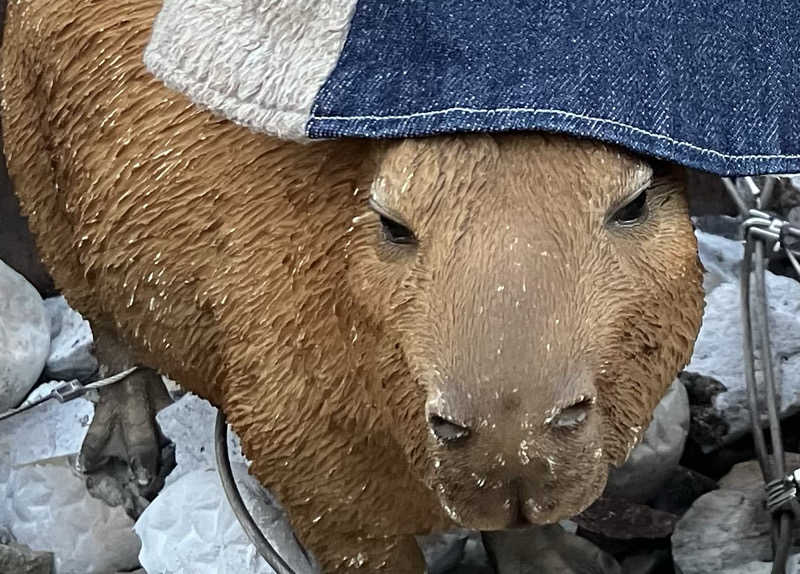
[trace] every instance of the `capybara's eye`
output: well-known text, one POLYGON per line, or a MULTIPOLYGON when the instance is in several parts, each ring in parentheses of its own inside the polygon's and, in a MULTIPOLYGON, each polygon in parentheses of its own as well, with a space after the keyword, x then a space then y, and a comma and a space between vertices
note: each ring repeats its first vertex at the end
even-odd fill
POLYGON ((378 214, 382 228, 384 237, 391 243, 404 245, 415 244, 417 240, 413 232, 407 226, 388 215, 384 209, 373 200, 370 200, 369 204, 372 209, 378 214))
POLYGON ((415 238, 412 231, 403 225, 383 215, 380 215, 380 221, 385 235, 388 241, 398 244, 411 244, 415 242, 415 238))
POLYGON ((626 204, 616 210, 611 219, 615 223, 621 225, 633 225, 643 220, 646 215, 647 209, 647 191, 643 190, 634 198, 626 204))

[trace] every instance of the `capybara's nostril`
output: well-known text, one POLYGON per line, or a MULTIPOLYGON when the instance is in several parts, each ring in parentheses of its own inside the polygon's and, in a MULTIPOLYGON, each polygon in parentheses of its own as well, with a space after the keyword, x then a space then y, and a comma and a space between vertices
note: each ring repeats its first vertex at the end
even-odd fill
POLYGON ((429 418, 429 423, 432 431, 438 439, 446 443, 454 443, 468 438, 470 434, 470 429, 464 425, 456 423, 436 414, 432 414, 429 418))
POLYGON ((551 425, 555 427, 568 428, 576 427, 585 422, 595 403, 595 398, 591 397, 581 396, 575 403, 570 406, 561 409, 551 422, 551 425))

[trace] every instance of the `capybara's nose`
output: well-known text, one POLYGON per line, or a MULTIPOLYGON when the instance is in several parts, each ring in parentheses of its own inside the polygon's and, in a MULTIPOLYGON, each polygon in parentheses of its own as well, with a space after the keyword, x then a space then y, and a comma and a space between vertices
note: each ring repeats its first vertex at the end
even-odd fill
POLYGON ((440 414, 435 413, 431 413, 428 418, 429 425, 434 435, 441 441, 446 444, 454 444, 466 440, 470 435, 470 429, 466 426, 448 419, 440 414))
POLYGON ((546 420, 551 427, 574 428, 581 426, 587 419, 595 404, 595 397, 591 396, 581 395, 567 406, 554 410, 553 414, 546 420))

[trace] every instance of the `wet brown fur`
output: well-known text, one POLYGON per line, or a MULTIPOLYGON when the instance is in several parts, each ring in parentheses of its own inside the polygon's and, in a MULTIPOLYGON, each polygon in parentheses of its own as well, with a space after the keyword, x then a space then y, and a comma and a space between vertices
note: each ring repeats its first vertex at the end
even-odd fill
POLYGON ((252 472, 282 500, 301 538, 328 571, 384 568, 392 572, 421 572, 422 561, 411 534, 449 527, 452 518, 475 528, 503 528, 519 513, 540 524, 580 511, 602 491, 607 464, 623 460, 667 385, 689 358, 701 315, 700 273, 685 203, 675 180, 657 179, 649 196, 650 219, 635 228, 615 228, 604 217, 650 178, 644 162, 603 144, 543 135, 461 136, 379 144, 354 141, 296 145, 257 135, 201 110, 151 78, 140 61, 160 1, 31 0, 10 3, 3 48, 4 123, 9 170, 48 268, 71 303, 97 324, 113 328, 137 348, 142 361, 164 371, 224 409, 254 463, 252 472), (475 428, 470 446, 456 450, 439 445, 427 430, 426 403, 475 428), (586 393, 598 398, 585 426, 575 432, 549 428, 544 419, 554 406, 567 406, 586 393), (367 202, 370 195, 417 234, 418 248, 388 244, 367 202))

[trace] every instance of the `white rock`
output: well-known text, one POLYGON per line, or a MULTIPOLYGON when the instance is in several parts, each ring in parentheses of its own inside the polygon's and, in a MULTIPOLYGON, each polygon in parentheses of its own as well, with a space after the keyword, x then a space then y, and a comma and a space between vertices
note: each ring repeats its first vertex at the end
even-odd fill
POLYGON ((83 477, 74 470, 67 456, 40 463, 16 467, 0 466, 0 519, 18 541, 36 550, 52 551, 55 556, 55 574, 104 574, 121 570, 130 570, 138 566, 139 541, 132 529, 133 523, 121 507, 112 508, 88 494, 83 477))
POLYGON ((720 284, 738 281, 740 267, 743 256, 743 246, 741 242, 696 230, 695 234, 697 238, 699 256, 705 270, 704 279, 704 290, 707 296, 720 284))
POLYGON ((31 285, 19 274, 0 260, 0 412, 17 406, 34 386, 43 370, 48 354, 50 343, 49 327, 41 298, 35 288, 31 285))
POLYGON ((655 409, 651 423, 642 440, 635 448, 624 465, 619 468, 611 469, 606 489, 607 495, 644 503, 655 495, 664 483, 668 480, 679 463, 688 433, 690 417, 688 396, 684 385, 676 380, 671 385, 655 409))
POLYGON ((93 354, 93 335, 88 321, 84 320, 78 312, 70 308, 63 296, 47 298, 44 302, 50 322, 50 330, 52 338, 50 352, 46 362, 45 373, 49 378, 63 380, 78 379, 83 381, 89 378, 98 369, 98 363, 93 354))
MULTIPOLYGON (((249 541, 232 513, 220 484, 216 469, 213 434, 217 409, 195 395, 187 394, 158 413, 157 418, 162 431, 175 445, 176 467, 166 480, 166 486, 140 517, 136 524, 136 531, 142 541, 141 564, 149 572, 193 573, 198 572, 235 573, 242 572, 267 574, 272 572, 249 541)), ((267 537, 285 558, 293 557, 293 564, 298 564, 298 572, 306 572, 309 566, 296 541, 288 520, 279 505, 257 481, 247 474, 247 461, 242 455, 238 440, 233 433, 229 433, 229 449, 235 474, 243 499, 267 537)))
MULTIPOLYGON (((142 542, 139 561, 147 572, 169 572, 173 574, 193 574, 199 572, 213 572, 217 574, 237 574, 245 572, 255 574, 273 574, 272 570, 260 556, 250 542, 233 514, 225 497, 216 471, 200 469, 186 473, 166 487, 142 514, 134 527, 142 542)), ((298 572, 318 572, 318 567, 307 561, 295 540, 285 515, 278 509, 264 489, 249 475, 245 464, 235 463, 234 473, 245 503, 277 552, 298 572)))
MULTIPOLYGON (((191 393, 187 393, 170 405, 161 410, 157 415, 157 420, 164 435, 175 444, 176 467, 166 479, 165 484, 169 485, 184 475, 195 470, 216 470, 213 435, 217 410, 207 401, 191 393)), ((232 431, 229 435, 229 451, 232 462, 246 463, 237 438, 232 431)))
MULTIPOLYGON (((737 283, 722 283, 707 296, 703 324, 695 345, 694 354, 686 370, 715 378, 728 389, 715 397, 714 407, 729 425, 728 433, 723 439, 723 443, 728 443, 749 432, 750 423, 745 381, 742 345, 742 327, 740 315, 740 291, 737 283)), ((767 273, 766 279, 770 320, 770 330, 776 375, 779 382, 782 418, 800 411, 800 341, 797 335, 800 331, 800 283, 790 278, 767 273)), ((716 445, 707 445, 709 450, 716 445)))
MULTIPOLYGON (((15 467, 64 456, 77 454, 80 450, 83 441, 94 414, 94 404, 82 397, 62 404, 55 400, 51 400, 3 421, 0 421, 0 455, 0 467, 11 465, 15 467)), ((39 394, 38 388, 33 392, 39 394)))

